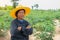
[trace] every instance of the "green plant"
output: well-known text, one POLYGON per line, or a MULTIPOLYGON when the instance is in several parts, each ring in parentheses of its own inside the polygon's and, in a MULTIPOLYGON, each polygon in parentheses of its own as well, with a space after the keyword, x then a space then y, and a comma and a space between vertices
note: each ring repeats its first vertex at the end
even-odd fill
POLYGON ((52 35, 53 37, 52 33, 47 32, 43 32, 39 35, 41 39, 42 40, 53 40, 52 35))
MULTIPOLYGON (((34 30, 36 30, 36 32, 39 31, 42 33, 37 36, 41 38, 41 40, 44 39, 46 40, 45 38, 47 38, 44 35, 48 35, 49 37, 47 39, 49 40, 50 38, 52 39, 52 37, 55 29, 54 29, 55 27, 54 27, 53 21, 52 21, 53 19, 60 19, 60 11, 59 10, 31 10, 31 13, 29 15, 25 17, 26 20, 29 21, 33 28, 34 28, 34 30), (48 33, 51 33, 52 35, 48 35, 48 33), (42 37, 43 36, 43 37, 42 37)), ((0 30, 2 29, 3 30, 6 32, 6 30, 9 30, 10 29, 10 23, 11 23, 12 19, 9 14, 10 14, 10 10, 8 10, 8 9, 10 9, 10 6, 8 6, 7 10, 0 10, 0 30)), ((3 33, 3 32, 2 32, 3 33)), ((1 34, 2 35, 2 34, 1 34)))

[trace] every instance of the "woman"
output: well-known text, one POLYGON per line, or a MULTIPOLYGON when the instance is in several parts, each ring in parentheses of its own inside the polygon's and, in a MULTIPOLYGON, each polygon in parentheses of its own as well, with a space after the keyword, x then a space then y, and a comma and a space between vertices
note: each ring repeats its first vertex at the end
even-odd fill
POLYGON ((11 15, 14 19, 15 18, 11 23, 11 40, 29 40, 29 35, 31 35, 33 31, 33 30, 30 26, 30 24, 25 20, 24 19, 24 15, 25 17, 28 13, 29 15, 30 9, 31 8, 25 7, 19 7, 14 9, 11 11, 11 15))

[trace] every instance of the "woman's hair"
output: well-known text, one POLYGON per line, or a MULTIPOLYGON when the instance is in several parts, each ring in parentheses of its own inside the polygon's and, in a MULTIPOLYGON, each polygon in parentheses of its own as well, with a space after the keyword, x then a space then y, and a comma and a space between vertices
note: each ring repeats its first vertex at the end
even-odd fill
POLYGON ((22 10, 23 10, 25 14, 25 10, 23 9, 19 9, 21 10, 17 10, 15 14, 16 18, 18 13, 18 12, 22 10))

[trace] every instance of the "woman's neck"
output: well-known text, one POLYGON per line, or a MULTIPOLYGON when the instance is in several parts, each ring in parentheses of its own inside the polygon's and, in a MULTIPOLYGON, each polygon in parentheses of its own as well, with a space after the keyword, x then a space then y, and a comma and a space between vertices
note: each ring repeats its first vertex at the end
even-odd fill
POLYGON ((24 19, 16 18, 19 20, 23 20, 24 19))

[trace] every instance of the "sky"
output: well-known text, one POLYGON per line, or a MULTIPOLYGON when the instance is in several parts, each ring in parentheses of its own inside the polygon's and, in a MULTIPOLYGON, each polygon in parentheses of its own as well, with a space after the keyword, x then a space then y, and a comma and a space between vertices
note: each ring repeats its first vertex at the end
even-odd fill
MULTIPOLYGON (((20 0, 18 1, 19 5, 22 5, 27 6, 31 8, 31 6, 35 4, 39 4, 39 9, 60 9, 60 0, 20 0)), ((0 0, 0 6, 4 6, 5 4, 9 5, 13 5, 12 4, 11 0, 0 0)))

